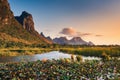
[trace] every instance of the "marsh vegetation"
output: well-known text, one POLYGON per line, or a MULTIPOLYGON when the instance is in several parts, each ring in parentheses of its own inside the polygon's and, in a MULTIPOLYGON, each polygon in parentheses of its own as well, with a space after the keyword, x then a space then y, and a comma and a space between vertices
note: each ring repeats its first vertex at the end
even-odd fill
POLYGON ((57 46, 47 47, 43 48, 39 47, 25 48, 4 48, 0 49, 0 51, 1 57, 6 56, 12 56, 31 55, 40 54, 42 53, 52 51, 54 50, 59 51, 70 54, 71 56, 68 58, 54 59, 50 59, 52 60, 45 59, 34 61, 26 61, 24 60, 20 62, 14 62, 0 63, 0 80, 4 79, 5 80, 38 80, 36 79, 45 80, 72 80, 70 79, 76 80, 80 80, 78 79, 85 80, 101 80, 99 79, 108 80, 119 80, 120 78, 120 59, 119 61, 120 53, 120 48, 118 47, 72 47, 64 46, 66 47, 57 46), (98 60, 84 60, 84 57, 82 56, 100 57, 102 59, 98 60))
POLYGON ((67 59, 53 60, 45 60, 32 62, 28 62, 12 63, 1 63, 0 66, 0 80, 4 79, 5 80, 9 80, 7 79, 14 80, 38 80, 36 79, 43 80, 76 80, 102 80, 100 79, 107 80, 119 80, 120 78, 120 61, 118 60, 111 60, 103 62, 95 60, 88 60, 84 62, 80 59, 82 58, 77 58, 77 60, 75 61, 71 59, 67 59))

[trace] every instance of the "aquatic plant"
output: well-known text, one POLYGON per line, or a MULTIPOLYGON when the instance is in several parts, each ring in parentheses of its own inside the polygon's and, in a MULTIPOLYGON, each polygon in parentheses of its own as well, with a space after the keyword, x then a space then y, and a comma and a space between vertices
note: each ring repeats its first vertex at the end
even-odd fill
POLYGON ((102 53, 104 52, 108 54, 106 55, 109 55, 111 57, 120 57, 120 47, 84 47, 80 48, 61 48, 60 51, 63 52, 71 54, 75 54, 85 56, 91 56, 98 57, 102 57, 102 53))
POLYGON ((81 55, 77 55, 76 58, 76 59, 78 62, 82 62, 83 60, 82 56, 81 55))
POLYGON ((107 61, 111 59, 109 55, 107 55, 104 51, 101 56, 103 61, 107 61))
POLYGON ((90 60, 92 61, 78 62, 80 63, 73 61, 75 62, 67 62, 64 60, 48 60, 45 62, 39 60, 39 61, 32 62, 28 62, 12 63, 0 63, 0 80, 81 80, 88 80, 86 79, 93 80, 101 80, 99 79, 108 80, 119 80, 120 74, 120 61, 118 60, 114 60, 107 61, 103 63, 100 62, 102 61, 98 61, 90 60))
POLYGON ((71 57, 71 61, 75 61, 75 57, 72 53, 71 57))

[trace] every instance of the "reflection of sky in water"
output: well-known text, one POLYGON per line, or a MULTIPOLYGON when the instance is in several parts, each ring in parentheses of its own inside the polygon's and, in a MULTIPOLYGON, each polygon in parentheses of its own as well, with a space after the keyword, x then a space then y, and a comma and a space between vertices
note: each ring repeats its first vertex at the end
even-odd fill
POLYGON ((42 54, 38 54, 34 56, 36 59, 44 59, 44 58, 49 59, 52 60, 50 59, 55 59, 66 58, 70 58, 72 56, 69 54, 65 54, 61 52, 55 51, 51 52, 42 54))
MULTIPOLYGON (((31 55, 22 56, 8 57, 0 57, 0 62, 14 62, 27 61, 33 61, 45 59, 51 59, 49 60, 56 59, 67 58, 71 58, 71 54, 67 54, 57 51, 54 51, 50 52, 42 54, 37 54, 30 56, 31 55)), ((98 60, 101 58, 93 57, 83 57, 83 60, 87 60, 85 59, 90 60, 98 60)))

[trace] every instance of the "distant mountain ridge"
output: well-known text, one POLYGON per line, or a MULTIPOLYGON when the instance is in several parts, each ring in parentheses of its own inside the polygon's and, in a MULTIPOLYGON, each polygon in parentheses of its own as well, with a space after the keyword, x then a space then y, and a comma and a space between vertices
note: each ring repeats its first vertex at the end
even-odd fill
POLYGON ((54 38, 53 41, 55 43, 63 45, 64 44, 68 44, 69 40, 65 37, 61 37, 59 38, 54 38))
POLYGON ((49 41, 53 44, 54 43, 51 37, 50 36, 46 37, 43 33, 42 31, 40 35, 44 38, 49 41))
POLYGON ((53 39, 54 43, 60 44, 63 45, 63 44, 70 45, 95 45, 91 42, 87 42, 85 41, 80 37, 73 37, 73 38, 69 40, 65 37, 61 37, 59 38, 55 38, 53 39))
POLYGON ((82 39, 80 38, 82 37, 73 37, 69 42, 69 44, 74 45, 88 45, 88 43, 82 39))

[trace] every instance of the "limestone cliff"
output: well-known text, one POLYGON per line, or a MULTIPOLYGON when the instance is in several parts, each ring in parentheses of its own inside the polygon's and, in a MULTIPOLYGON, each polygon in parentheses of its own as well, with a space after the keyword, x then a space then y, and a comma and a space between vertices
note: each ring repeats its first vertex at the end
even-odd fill
POLYGON ((38 37, 44 41, 51 44, 53 42, 44 37, 35 30, 34 23, 33 19, 32 14, 29 13, 25 11, 24 10, 20 16, 16 16, 15 19, 22 25, 24 29, 28 31, 29 33, 37 37, 38 37))
POLYGON ((8 43, 11 42, 17 42, 33 44, 48 44, 52 42, 50 42, 46 39, 44 39, 37 31, 36 32, 34 28, 34 24, 33 20, 32 15, 24 11, 20 17, 20 20, 16 20, 12 11, 11 10, 10 6, 8 2, 8 0, 0 0, 0 39, 1 43, 3 41, 7 43, 8 41, 8 43))

